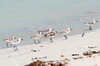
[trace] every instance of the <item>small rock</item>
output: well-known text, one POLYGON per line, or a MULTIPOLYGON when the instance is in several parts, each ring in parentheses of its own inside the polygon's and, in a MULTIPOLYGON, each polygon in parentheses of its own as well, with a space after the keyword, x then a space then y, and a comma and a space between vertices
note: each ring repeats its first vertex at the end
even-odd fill
POLYGON ((60 55, 61 58, 66 56, 63 54, 60 55))
POLYGON ((72 56, 79 56, 79 54, 72 54, 72 56))
POLYGON ((37 50, 36 50, 32 50, 30 51, 37 52, 37 50))

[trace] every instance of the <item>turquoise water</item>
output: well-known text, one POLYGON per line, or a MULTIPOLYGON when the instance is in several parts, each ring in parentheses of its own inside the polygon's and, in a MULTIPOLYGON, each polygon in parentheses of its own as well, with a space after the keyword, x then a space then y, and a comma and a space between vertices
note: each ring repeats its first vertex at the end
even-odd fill
MULTIPOLYGON (((23 45, 29 44, 27 43, 31 40, 27 40, 27 37, 31 36, 32 34, 37 32, 37 30, 52 27, 59 31, 67 27, 71 27, 73 30, 73 34, 81 33, 83 31, 84 33, 84 29, 88 28, 82 24, 88 20, 94 19, 94 18, 100 21, 100 0, 0 0, 0 44, 1 44, 0 48, 5 47, 4 42, 3 43, 2 39, 9 35, 21 36, 22 38, 26 39, 27 42, 22 43, 22 45, 25 44, 23 45)), ((95 29, 99 29, 100 27, 100 23, 99 23, 95 25, 97 26, 92 27, 95 29)))

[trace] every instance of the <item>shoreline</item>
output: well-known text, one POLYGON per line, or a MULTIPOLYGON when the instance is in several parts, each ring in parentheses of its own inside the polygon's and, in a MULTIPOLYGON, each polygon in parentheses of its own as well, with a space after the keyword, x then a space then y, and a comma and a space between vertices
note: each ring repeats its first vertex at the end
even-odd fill
MULTIPOLYGON (((19 36, 24 39, 27 41, 21 42, 22 43, 18 45, 20 46, 33 45, 34 43, 33 44, 33 39, 30 38, 31 39, 26 39, 30 37, 29 36, 29 35, 24 36, 24 33, 22 36, 18 34, 19 35, 16 34, 14 35, 18 37, 19 36), (23 37, 24 37, 25 38, 23 38, 23 37)), ((92 31, 87 29, 83 29, 85 30, 82 30, 82 32, 76 33, 74 34, 72 30, 71 33, 70 32, 67 36, 69 37, 77 35, 82 35, 84 33, 91 33, 91 32, 99 30, 99 29, 92 30, 92 31)), ((63 34, 59 34, 55 35, 56 36, 52 39, 54 40, 57 40, 63 38, 63 34)), ((44 37, 40 39, 41 43, 39 44, 44 43, 48 41, 49 43, 49 38, 44 38, 44 37)), ((4 46, 0 48, 1 49, 6 49, 7 48, 5 42, 4 41, 0 42, 4 45, 1 46, 4 46)), ((33 34, 31 33, 28 34, 32 34, 30 36, 33 34)), ((5 36, 1 37, 4 38, 4 37, 5 36)), ((5 37, 7 37, 6 35, 5 37)), ((25 34, 26 34, 26 33, 25 32, 25 34)), ((11 47, 10 46, 10 48, 11 48, 11 47)))
POLYGON ((95 50, 93 51, 98 50, 96 51, 100 50, 99 42, 100 40, 97 38, 100 38, 99 32, 100 34, 100 29, 96 30, 95 30, 89 33, 87 33, 83 36, 85 37, 81 37, 81 34, 76 35, 72 36, 68 36, 70 37, 66 40, 63 39, 65 38, 56 39, 55 38, 53 43, 49 43, 49 41, 40 43, 41 44, 35 44, 22 46, 18 46, 19 50, 20 51, 14 51, 14 49, 12 48, 0 49, 0 66, 8 66, 6 65, 10 66, 8 65, 13 66, 24 66, 32 62, 33 61, 32 58, 38 57, 36 58, 43 57, 48 57, 45 59, 41 59, 46 61, 51 60, 60 60, 66 58, 70 59, 71 60, 68 65, 69 66, 79 66, 77 65, 81 66, 79 65, 84 66, 91 66, 95 65, 100 66, 99 60, 100 62, 100 56, 98 55, 95 56, 95 58, 89 57, 90 58, 86 58, 75 60, 74 61, 72 54, 81 54, 89 50, 95 50), (97 47, 92 49, 88 48, 88 46, 93 47, 94 47, 96 46, 97 47), (64 57, 61 57, 61 54, 64 54, 64 57), (94 63, 91 63, 92 62, 94 63))

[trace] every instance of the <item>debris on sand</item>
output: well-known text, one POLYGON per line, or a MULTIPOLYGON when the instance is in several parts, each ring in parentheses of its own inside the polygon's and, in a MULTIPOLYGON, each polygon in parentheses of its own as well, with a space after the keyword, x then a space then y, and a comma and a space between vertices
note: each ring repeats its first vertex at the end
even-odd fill
POLYGON ((68 61, 66 60, 58 60, 48 61, 44 61, 36 60, 38 61, 33 61, 33 62, 25 66, 64 66, 68 65, 68 61))
POLYGON ((32 58, 32 60, 36 60, 45 59, 48 57, 46 56, 42 57, 40 57, 36 58, 38 57, 32 58))
POLYGON ((33 50, 33 49, 30 51, 37 52, 41 50, 33 50))

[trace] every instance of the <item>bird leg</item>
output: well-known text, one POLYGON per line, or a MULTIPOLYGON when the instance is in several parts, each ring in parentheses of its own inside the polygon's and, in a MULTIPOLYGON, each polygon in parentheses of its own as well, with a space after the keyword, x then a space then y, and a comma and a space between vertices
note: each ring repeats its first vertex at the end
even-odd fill
POLYGON ((80 36, 82 37, 86 34, 84 33, 80 36))
POLYGON ((6 42, 7 47, 9 47, 8 44, 8 42, 6 42))
POLYGON ((67 38, 68 39, 66 35, 64 35, 66 41, 67 38))
POLYGON ((13 45, 15 51, 19 50, 18 49, 16 45, 13 45))
POLYGON ((34 42, 36 44, 37 44, 35 39, 34 42))
POLYGON ((51 36, 50 41, 51 44, 53 41, 51 36))
POLYGON ((12 47, 12 44, 9 45, 12 47))
POLYGON ((92 27, 90 25, 89 30, 92 30, 92 27))
POLYGON ((39 43, 40 43, 39 39, 38 42, 39 43))
POLYGON ((16 50, 18 50, 17 46, 15 44, 16 50))
POLYGON ((16 47, 16 52, 18 49, 16 45, 16 47))

